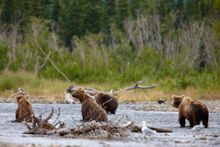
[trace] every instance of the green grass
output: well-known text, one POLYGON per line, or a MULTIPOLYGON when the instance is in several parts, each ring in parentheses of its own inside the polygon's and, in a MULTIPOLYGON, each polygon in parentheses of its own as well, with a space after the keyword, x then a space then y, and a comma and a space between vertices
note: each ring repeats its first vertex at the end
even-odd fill
MULTIPOLYGON (((146 81, 142 85, 156 84, 158 86, 154 89, 142 90, 133 90, 119 93, 118 98, 120 102, 131 101, 137 101, 135 102, 144 101, 154 101, 161 97, 165 98, 170 99, 172 94, 184 94, 191 97, 195 99, 220 99, 220 91, 219 80, 216 79, 216 75, 206 72, 202 73, 195 73, 190 76, 178 77, 169 77, 161 79, 146 77, 142 78, 146 81)), ((32 100, 37 102, 42 101, 48 101, 52 102, 54 101, 59 102, 63 100, 64 91, 71 85, 78 85, 84 87, 92 87, 101 90, 109 91, 112 90, 118 90, 122 88, 127 86, 131 86, 135 82, 128 82, 123 84, 117 81, 105 82, 91 82, 83 83, 71 82, 71 83, 60 80, 55 79, 51 79, 40 77, 30 72, 20 71, 18 72, 12 72, 2 73, 0 76, 0 97, 4 100, 15 93, 18 87, 23 87, 29 94, 32 98, 32 100)), ((9 99, 13 101, 15 99, 9 99)))

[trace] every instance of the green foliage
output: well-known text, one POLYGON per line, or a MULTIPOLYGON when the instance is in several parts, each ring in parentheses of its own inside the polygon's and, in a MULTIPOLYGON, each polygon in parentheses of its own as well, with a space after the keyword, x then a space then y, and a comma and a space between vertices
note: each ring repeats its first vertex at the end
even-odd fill
POLYGON ((4 70, 8 61, 8 54, 7 54, 9 49, 7 49, 9 48, 5 45, 0 44, 0 64, 1 62, 0 67, 0 71, 4 70))
POLYGON ((14 15, 14 3, 13 5, 14 0, 8 1, 9 0, 5 0, 1 3, 3 3, 2 6, 1 18, 2 22, 7 23, 5 24, 9 24, 13 23, 14 19, 13 17, 14 15))
MULTIPOLYGON (((206 89, 219 87, 220 43, 219 45, 220 27, 218 18, 219 1, 199 0, 112 0, 36 0, 21 0, 17 1, 13 0, 4 0, 0 5, 1 18, 0 35, 1 40, 0 45, 0 70, 3 71, 8 68, 13 71, 29 71, 39 76, 39 78, 44 77, 48 79, 58 79, 67 80, 62 74, 63 72, 71 81, 75 81, 79 83, 116 83, 117 87, 138 81, 143 79, 150 83, 159 83, 164 89, 171 90, 185 89, 192 87, 206 89), (212 11, 212 7, 217 8, 212 11)), ((18 77, 18 81, 12 77, 6 77, 0 85, 1 90, 8 89, 13 89, 23 84, 23 80, 18 77)), ((37 88, 40 84, 35 81, 33 83, 37 88)))
POLYGON ((11 75, 7 76, 0 76, 0 82, 1 80, 0 85, 0 91, 11 90, 12 90, 16 91, 18 87, 23 85, 24 83, 24 81, 20 78, 14 76, 10 76, 11 75))

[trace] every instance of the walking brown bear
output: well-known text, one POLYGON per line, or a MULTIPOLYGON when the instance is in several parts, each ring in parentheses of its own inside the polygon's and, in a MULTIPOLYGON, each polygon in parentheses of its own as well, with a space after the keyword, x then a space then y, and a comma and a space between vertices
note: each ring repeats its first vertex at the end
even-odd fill
POLYGON ((184 96, 185 95, 179 96, 174 95, 172 96, 173 102, 173 106, 179 109, 179 122, 181 126, 181 127, 185 127, 185 119, 188 119, 191 127, 196 126, 194 125, 199 125, 201 121, 202 121, 205 128, 209 127, 208 126, 209 112, 207 107, 202 101, 198 100, 193 100, 189 98, 184 96))

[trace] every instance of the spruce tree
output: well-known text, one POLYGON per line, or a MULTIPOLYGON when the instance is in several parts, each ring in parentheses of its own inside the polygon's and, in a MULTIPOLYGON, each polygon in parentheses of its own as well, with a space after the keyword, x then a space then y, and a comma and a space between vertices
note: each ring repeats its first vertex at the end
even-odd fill
POLYGON ((16 0, 3 0, 2 5, 1 19, 1 23, 4 24, 13 24, 15 19, 14 14, 15 10, 14 5, 14 1, 16 0))

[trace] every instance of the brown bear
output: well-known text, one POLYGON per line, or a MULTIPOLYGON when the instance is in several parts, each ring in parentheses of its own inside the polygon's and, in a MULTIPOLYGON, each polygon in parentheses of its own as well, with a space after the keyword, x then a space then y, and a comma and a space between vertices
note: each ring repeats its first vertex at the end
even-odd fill
POLYGON ((74 91, 67 91, 70 92, 72 96, 78 99, 82 105, 81 109, 83 121, 93 121, 91 120, 100 121, 107 121, 107 114, 104 109, 100 106, 90 97, 85 93, 84 89, 80 88, 76 89, 72 90, 74 91))
POLYGON ((32 121, 32 117, 34 114, 31 103, 28 101, 28 97, 30 97, 26 94, 20 92, 16 94, 17 106, 18 104, 15 117, 16 118, 15 122, 21 122, 23 121, 30 122, 32 121))
POLYGON ((108 114, 109 112, 113 114, 117 113, 116 112, 117 107, 118 109, 118 103, 117 99, 113 96, 105 93, 98 93, 95 97, 96 103, 100 105, 104 110, 105 108, 105 110, 108 114))
POLYGON ((179 122, 181 126, 181 127, 185 127, 185 119, 188 119, 191 127, 196 126, 194 125, 199 125, 201 121, 202 121, 205 128, 209 127, 208 126, 209 112, 207 107, 202 101, 198 100, 193 100, 189 98, 184 96, 185 95, 179 96, 174 95, 172 96, 173 102, 173 106, 179 109, 179 122))

